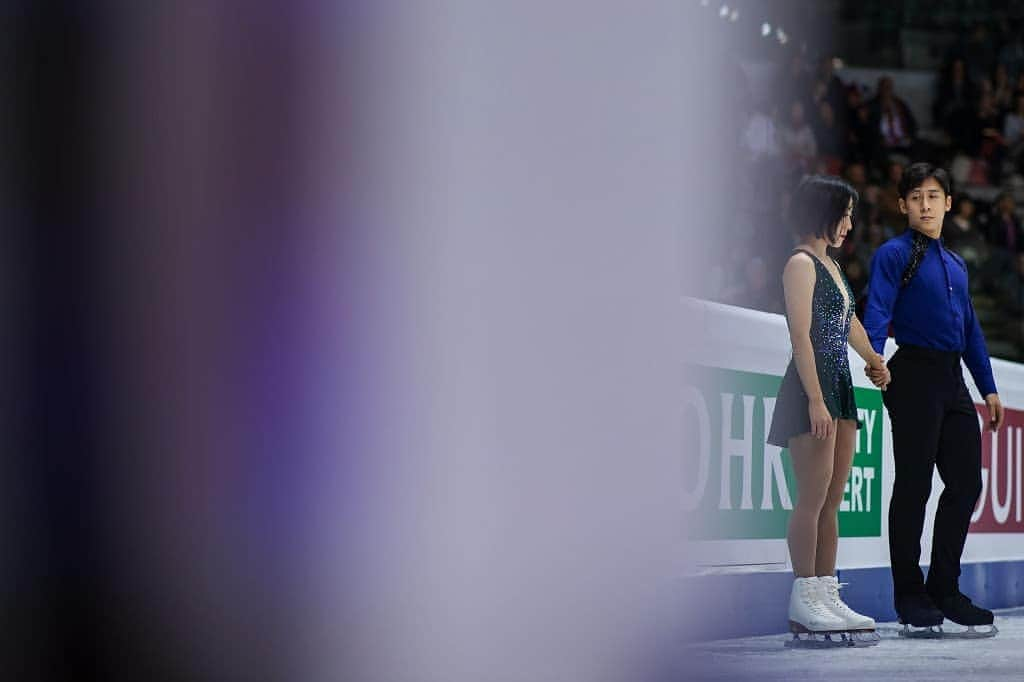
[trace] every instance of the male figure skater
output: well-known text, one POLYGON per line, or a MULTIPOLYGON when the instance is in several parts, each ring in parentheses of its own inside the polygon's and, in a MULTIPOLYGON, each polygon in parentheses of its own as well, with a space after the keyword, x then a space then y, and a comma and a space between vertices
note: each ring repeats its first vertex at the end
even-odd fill
POLYGON ((892 380, 882 397, 890 415, 895 463, 895 480, 889 512, 889 543, 896 609, 907 635, 940 636, 943 617, 970 628, 960 635, 989 636, 996 633, 995 627, 975 632, 974 625, 993 625, 993 612, 976 606, 959 589, 960 561, 971 517, 981 490, 981 444, 976 411, 962 375, 962 357, 989 409, 989 429, 998 430, 1004 417, 984 339, 969 296, 967 272, 963 258, 945 248, 940 235, 945 213, 951 209, 950 179, 944 170, 922 162, 907 167, 899 186, 899 210, 907 217, 909 229, 880 246, 873 257, 864 325, 875 351, 882 354, 891 321, 899 349, 888 364, 892 380), (926 583, 919 565, 925 510, 935 466, 945 486, 935 515, 932 554, 926 583), (909 626, 927 628, 915 632, 909 626))

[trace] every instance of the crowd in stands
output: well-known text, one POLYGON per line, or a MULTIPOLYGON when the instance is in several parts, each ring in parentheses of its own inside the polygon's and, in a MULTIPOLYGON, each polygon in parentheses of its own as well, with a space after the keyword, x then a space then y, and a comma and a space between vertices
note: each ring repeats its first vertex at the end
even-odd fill
POLYGON ((970 271, 973 298, 993 356, 1024 361, 1024 231, 1016 199, 1024 197, 1024 41, 1018 36, 1004 44, 978 51, 966 43, 951 51, 938 78, 931 114, 924 129, 887 75, 870 84, 842 80, 835 72, 831 56, 810 63, 795 52, 780 73, 769 97, 748 98, 740 104, 749 112, 737 141, 736 181, 742 192, 722 243, 726 244, 709 281, 709 299, 771 312, 784 312, 780 273, 792 246, 785 218, 790 193, 804 173, 824 173, 843 176, 860 194, 851 235, 835 256, 847 275, 862 312, 875 248, 907 227, 899 208, 897 187, 906 164, 923 159, 947 168, 954 179, 953 210, 945 217, 943 243, 963 257, 970 271))

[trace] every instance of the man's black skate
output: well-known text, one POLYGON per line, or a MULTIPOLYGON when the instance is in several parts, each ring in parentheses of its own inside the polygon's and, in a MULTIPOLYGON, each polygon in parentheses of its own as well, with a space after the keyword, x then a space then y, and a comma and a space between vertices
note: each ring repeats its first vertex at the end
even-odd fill
POLYGON ((974 605, 968 597, 957 591, 955 594, 935 599, 945 618, 961 626, 967 626, 966 630, 943 630, 943 636, 961 638, 981 638, 994 636, 998 631, 994 624, 994 617, 992 611, 974 605), (976 626, 987 626, 979 630, 976 626))
POLYGON ((943 635, 941 627, 943 620, 943 613, 935 605, 927 594, 909 594, 901 598, 896 607, 900 623, 904 625, 903 629, 899 632, 899 636, 914 638, 941 638, 943 635))

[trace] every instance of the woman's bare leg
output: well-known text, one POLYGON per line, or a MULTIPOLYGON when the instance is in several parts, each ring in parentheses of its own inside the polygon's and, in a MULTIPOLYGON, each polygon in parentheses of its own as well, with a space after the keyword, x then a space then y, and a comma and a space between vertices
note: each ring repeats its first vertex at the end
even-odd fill
POLYGON ((832 479, 835 445, 835 433, 829 438, 820 441, 808 433, 790 439, 789 444, 797 486, 797 499, 790 519, 787 538, 793 570, 796 577, 814 577, 815 573, 818 536, 819 516, 828 496, 829 486, 832 479))
POLYGON ((815 560, 815 576, 834 576, 838 542, 838 522, 837 515, 843 497, 853 458, 856 435, 856 422, 844 419, 838 421, 834 449, 834 455, 831 480, 828 486, 828 493, 818 519, 817 540, 817 550, 815 560))

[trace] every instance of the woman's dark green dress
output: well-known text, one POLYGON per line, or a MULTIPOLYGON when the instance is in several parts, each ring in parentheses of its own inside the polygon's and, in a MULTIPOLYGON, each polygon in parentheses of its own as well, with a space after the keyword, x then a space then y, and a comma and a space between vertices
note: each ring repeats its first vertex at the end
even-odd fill
MULTIPOLYGON (((813 293, 810 337, 814 351, 816 368, 826 407, 833 418, 854 420, 858 418, 848 357, 847 347, 853 310, 854 296, 845 277, 839 270, 850 305, 848 309, 842 292, 826 266, 812 253, 803 249, 796 249, 809 254, 815 263, 816 279, 813 293)), ((808 400, 794 362, 791 357, 779 390, 767 442, 785 448, 791 438, 811 431, 808 400)))

